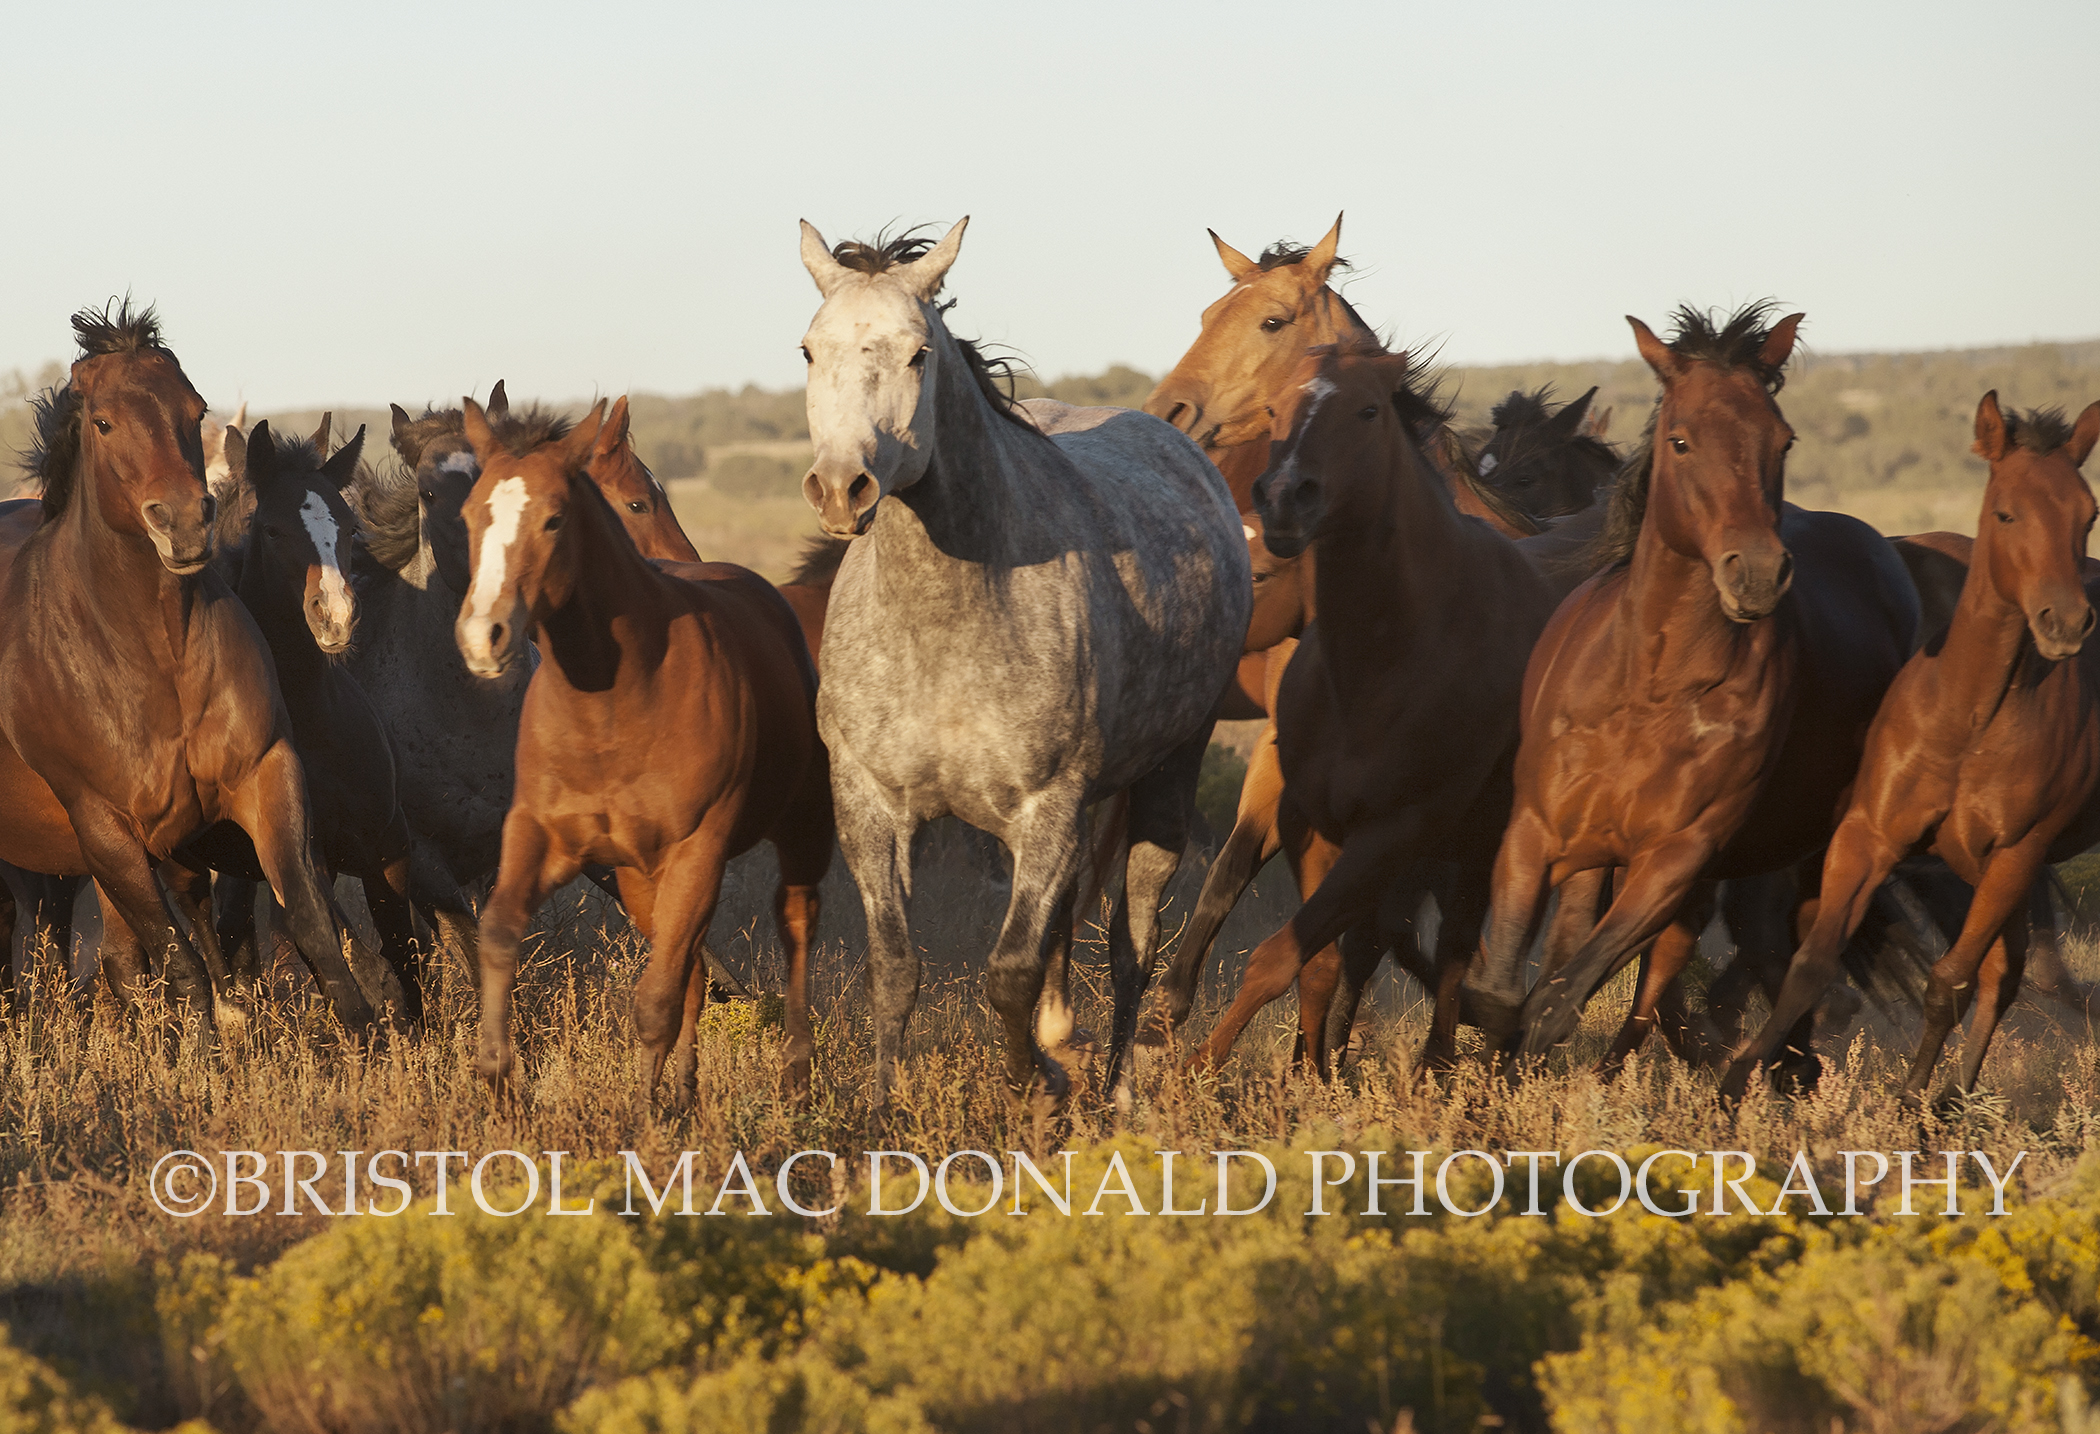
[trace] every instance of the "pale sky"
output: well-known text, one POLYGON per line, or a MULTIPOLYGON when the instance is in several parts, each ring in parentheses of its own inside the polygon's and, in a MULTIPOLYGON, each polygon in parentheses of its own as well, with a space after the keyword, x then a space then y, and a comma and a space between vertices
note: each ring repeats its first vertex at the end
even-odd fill
POLYGON ((123 290, 160 305, 170 342, 209 401, 274 408, 452 397, 504 377, 521 398, 801 383, 797 342, 818 300, 796 257, 798 217, 835 239, 902 222, 973 220, 950 284, 956 331, 1015 349, 1047 378, 1126 362, 1155 373, 1172 364, 1225 284, 1204 228, 1251 254, 1283 235, 1310 242, 1344 209, 1343 251, 1361 266, 1344 290, 1370 322, 1463 364, 1631 353, 1623 316, 1772 295, 1809 312, 1804 338, 1827 353, 2100 336, 2100 4, 1147 4, 462 5, 10 4, 0 45, 0 108, 12 166, 0 243, 0 371, 70 356, 69 311, 123 290))

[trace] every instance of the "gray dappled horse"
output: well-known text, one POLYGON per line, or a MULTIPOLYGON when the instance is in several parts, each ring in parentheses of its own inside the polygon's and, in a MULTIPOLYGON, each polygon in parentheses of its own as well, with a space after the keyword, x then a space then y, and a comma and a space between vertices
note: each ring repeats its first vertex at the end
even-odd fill
POLYGON ((922 240, 840 245, 834 253, 806 222, 800 252, 824 300, 806 335, 808 417, 816 457, 803 488, 832 537, 854 537, 831 593, 816 709, 831 755, 839 840, 867 910, 875 1009, 877 1098, 886 1102, 919 986, 919 957, 907 930, 911 837, 921 823, 949 813, 1002 839, 1015 859, 1010 906, 989 963, 987 994, 1005 1029, 1008 1078, 1018 1098, 1040 1079, 1039 1109, 1059 1103, 1070 1089, 1063 1066, 1039 1045, 1033 1017, 1043 999, 1042 1044, 1059 1047, 1072 1029, 1063 982, 1087 804, 1130 788, 1128 876, 1109 931, 1116 1006, 1105 1087, 1116 1092, 1158 933, 1158 899, 1179 862, 1212 713, 1235 669, 1252 599, 1246 543, 1223 479, 1185 435, 1141 412, 1008 400, 973 347, 949 334, 934 300, 959 249, 966 219, 931 248, 922 240))

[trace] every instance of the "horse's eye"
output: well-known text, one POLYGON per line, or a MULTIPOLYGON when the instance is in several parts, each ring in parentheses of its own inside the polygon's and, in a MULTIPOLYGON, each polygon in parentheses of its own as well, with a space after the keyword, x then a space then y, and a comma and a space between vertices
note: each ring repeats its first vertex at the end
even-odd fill
POLYGON ((1271 333, 1277 332, 1289 322, 1286 318, 1279 316, 1272 316, 1263 320, 1260 325, 1262 332, 1271 333))
POLYGON ((436 502, 436 495, 433 489, 423 489, 420 493, 420 498, 422 502, 427 504, 436 502))
POLYGON ((563 525, 563 514, 555 514, 547 519, 545 526, 545 531, 555 531, 563 525))
POLYGON ((112 425, 106 420, 98 418, 94 420, 94 425, 99 434, 106 435, 110 433, 112 429, 112 425))
POLYGON ((632 500, 627 505, 628 509, 632 512, 639 514, 648 512, 648 506, 645 502, 638 500, 632 500))
POLYGON ((2000 511, 1995 513, 1996 520, 2003 524, 2008 524, 2014 521, 2013 515, 2006 512, 2000 511))
POLYGON ((1358 416, 1365 421, 1373 421, 1379 413, 1379 408, 1376 404, 1367 406, 1360 411, 1358 416))
POLYGON ((923 346, 915 352, 909 362, 909 367, 916 369, 923 369, 929 351, 928 347, 923 346))
POLYGON ((281 533, 279 529, 274 526, 269 525, 265 525, 264 530, 264 535, 268 538, 274 540, 281 538, 281 533))
POLYGON ((1672 436, 1669 441, 1673 452, 1680 456, 1688 452, 1688 445, 1685 440, 1679 437, 1672 436))
POLYGON ((813 364, 813 358, 805 344, 799 348, 806 364, 813 364))

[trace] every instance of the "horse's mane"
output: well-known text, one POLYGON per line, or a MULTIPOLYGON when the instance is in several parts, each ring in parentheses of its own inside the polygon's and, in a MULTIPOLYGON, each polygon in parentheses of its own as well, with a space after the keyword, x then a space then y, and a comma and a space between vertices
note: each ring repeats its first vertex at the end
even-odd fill
MULTIPOLYGON (((1712 314, 1681 305, 1672 315, 1673 332, 1666 346, 1682 357, 1751 370, 1769 394, 1776 395, 1784 385, 1784 368, 1765 364, 1761 355, 1771 331, 1776 300, 1762 299, 1742 305, 1717 327, 1712 314)), ((1638 443, 1621 468, 1609 494, 1605 523, 1598 535, 1570 564, 1576 570, 1593 574, 1630 563, 1645 514, 1653 463, 1655 430, 1662 399, 1659 393, 1638 443)))
POLYGON ((784 585, 819 586, 834 578, 851 541, 819 535, 807 540, 797 556, 797 564, 784 585))
MULTIPOLYGON (((357 476, 345 490, 364 536, 365 550, 373 560, 397 572, 407 565, 419 551, 421 521, 416 471, 429 444, 441 436, 464 436, 464 410, 426 405, 425 411, 392 436, 399 461, 379 467, 360 466, 357 476)), ((566 436, 573 422, 534 403, 523 410, 490 417, 490 425, 500 442, 520 457, 539 443, 566 436)))
MULTIPOLYGON (((1312 251, 1313 246, 1297 244, 1284 240, 1279 240, 1265 248, 1256 261, 1259 271, 1268 272, 1280 267, 1296 265, 1302 262, 1312 251)), ((1331 269, 1349 269, 1353 267, 1348 259, 1337 256, 1332 262, 1331 269)))
MULTIPOLYGON (((60 517, 72 496, 80 449, 81 403, 69 379, 65 385, 42 391, 32 399, 33 437, 29 448, 20 455, 21 466, 42 489, 43 522, 48 523, 60 517)), ((69 320, 79 348, 78 361, 118 353, 158 353, 179 364, 164 342, 154 306, 134 312, 129 295, 120 300, 113 298, 100 310, 82 308, 69 320)))
MULTIPOLYGON (((1498 432, 1506 430, 1511 432, 1512 462, 1520 450, 1516 447, 1563 410, 1566 404, 1552 404, 1553 386, 1548 383, 1529 393, 1514 389, 1502 402, 1493 406, 1490 413, 1491 427, 1498 432)), ((1619 465, 1619 456, 1610 444, 1588 433, 1578 433, 1567 439, 1567 446, 1582 456, 1614 469, 1619 465)))
POLYGON ((2061 407, 2052 406, 2021 411, 2008 411, 2003 414, 2008 442, 2015 443, 2033 453, 2046 455, 2065 445, 2072 438, 2073 426, 2061 407))
MULTIPOLYGON (((937 241, 923 232, 929 226, 918 226, 896 236, 880 230, 872 240, 842 240, 831 250, 833 259, 846 269, 877 276, 913 262, 935 247, 937 241)), ((985 355, 977 342, 961 338, 950 330, 949 336, 960 350, 974 382, 998 416, 1030 432, 1039 431, 1019 405, 1013 391, 1017 365, 1010 357, 985 355)), ((944 315, 954 304, 953 300, 937 309, 944 315)))

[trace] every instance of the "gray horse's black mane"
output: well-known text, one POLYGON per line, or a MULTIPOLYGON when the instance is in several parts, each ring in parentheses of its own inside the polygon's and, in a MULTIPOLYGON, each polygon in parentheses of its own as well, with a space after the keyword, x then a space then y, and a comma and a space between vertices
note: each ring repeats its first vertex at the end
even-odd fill
POLYGON ((2073 432, 2073 425, 2061 407, 2052 406, 2021 411, 2007 411, 2003 414, 2008 441, 2037 454, 2047 455, 2069 442, 2073 432))
MULTIPOLYGON (((361 466, 356 480, 346 491, 359 522, 368 556, 388 568, 399 572, 419 551, 421 519, 416 471, 428 446, 439 437, 464 437, 464 414, 462 408, 439 408, 427 405, 424 411, 392 436, 400 462, 378 467, 361 466)), ((490 418, 490 425, 501 444, 520 457, 539 443, 563 437, 574 427, 571 420, 535 404, 490 418)))
MULTIPOLYGON (((1776 395, 1784 385, 1784 368, 1765 364, 1762 354, 1771 331, 1777 300, 1763 299, 1744 304, 1717 325, 1712 313, 1681 305, 1672 315, 1673 332, 1667 346, 1682 357, 1751 370, 1769 394, 1776 395)), ((1630 563, 1644 518, 1653 464, 1655 427, 1662 400, 1659 393, 1638 444, 1621 468, 1610 493, 1604 527, 1575 561, 1576 569, 1593 574, 1630 563)))
MULTIPOLYGON (((877 276, 916 261, 936 246, 937 240, 923 232, 929 226, 918 226, 896 236, 880 230, 872 240, 841 240, 832 250, 832 258, 846 269, 877 276)), ((1012 388, 1019 366, 1010 358, 985 354, 976 342, 962 338, 950 330, 949 337, 956 343, 977 386, 997 415, 1033 433, 1039 430, 1020 408, 1012 388)), ((953 307, 954 301, 937 307, 942 314, 953 307)))
MULTIPOLYGON (((29 448, 18 455, 22 467, 41 488, 45 524, 62 515, 72 495, 80 447, 81 404, 69 380, 66 384, 37 394, 32 400, 33 437, 29 448)), ((82 308, 70 320, 79 350, 78 361, 117 353, 157 353, 180 365, 163 341, 156 310, 150 304, 135 313, 128 295, 120 300, 112 298, 101 310, 82 308)))
POLYGON ((807 540, 798 554, 797 564, 786 581, 788 585, 817 586, 834 579, 851 541, 819 535, 807 540))

